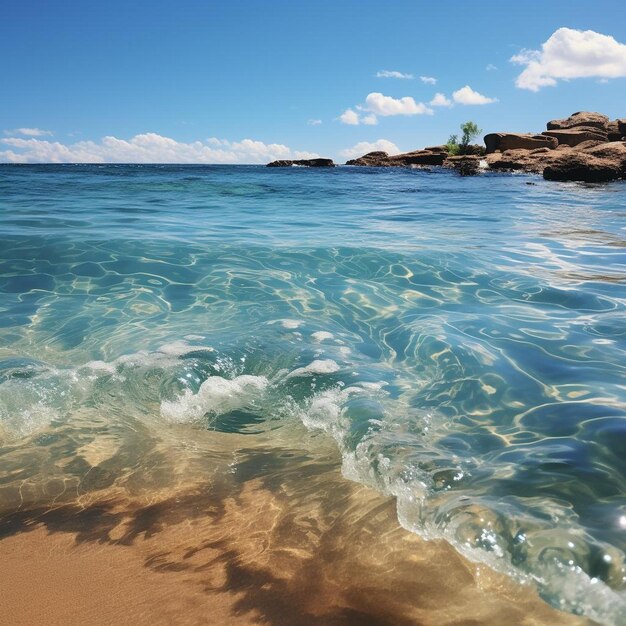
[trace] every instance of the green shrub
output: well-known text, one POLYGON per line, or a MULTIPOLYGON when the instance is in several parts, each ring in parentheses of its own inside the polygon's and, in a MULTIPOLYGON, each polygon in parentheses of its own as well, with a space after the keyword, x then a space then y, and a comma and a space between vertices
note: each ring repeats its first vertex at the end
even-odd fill
POLYGON ((449 137, 447 144, 446 142, 446 147, 450 156, 456 156, 460 154, 460 150, 461 148, 458 142, 458 137, 455 133, 449 137))
POLYGON ((472 141, 483 132, 472 120, 459 125, 462 132, 461 140, 458 139, 458 135, 454 134, 450 136, 446 145, 449 155, 453 156, 473 153, 470 147, 472 141))

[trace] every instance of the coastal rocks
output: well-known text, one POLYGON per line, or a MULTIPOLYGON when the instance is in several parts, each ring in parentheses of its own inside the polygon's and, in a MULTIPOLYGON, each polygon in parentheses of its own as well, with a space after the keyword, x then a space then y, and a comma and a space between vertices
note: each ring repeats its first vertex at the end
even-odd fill
POLYGON ((368 153, 358 158, 347 161, 345 165, 384 167, 400 167, 417 166, 442 165, 447 156, 447 151, 441 151, 441 146, 437 146, 432 149, 419 150, 391 156, 382 151, 376 151, 368 153))
POLYGON ((583 152, 572 151, 561 156, 543 169, 543 176, 545 180, 560 181, 605 182, 615 180, 621 177, 622 173, 619 167, 613 159, 602 158, 583 152))
POLYGON ((335 165, 332 159, 322 158, 315 158, 311 159, 291 160, 277 160, 267 164, 267 167, 289 167, 294 166, 317 167, 334 167, 335 165))
POLYGON ((536 150, 517 149, 511 150, 507 150, 501 153, 494 153, 487 155, 486 159, 489 169, 503 171, 523 171, 533 173, 541 173, 546 165, 555 155, 557 151, 546 148, 540 148, 536 150))
POLYGON ((500 133, 490 133, 485 136, 484 140, 486 147, 486 154, 490 154, 499 151, 503 152, 507 150, 544 148, 553 149, 557 147, 558 143, 558 139, 540 134, 500 133))
POLYGON ((464 156, 450 156, 446 145, 433 146, 420 150, 392 156, 382 151, 371 152, 346 163, 350 165, 382 167, 412 167, 441 166, 455 170, 462 175, 472 175, 484 168, 496 171, 517 171, 541 174, 548 180, 570 180, 592 182, 602 182, 626 177, 626 118, 611 120, 603 114, 583 111, 575 113, 566 118, 554 120, 547 123, 548 130, 538 134, 501 132, 487 134, 484 138, 486 150, 481 146, 465 146, 464 156), (478 155, 486 155, 483 161, 478 155))
MULTIPOLYGON (((623 140, 626 133, 620 130, 620 120, 615 120, 609 122, 607 126, 608 137, 608 141, 612 142, 617 141, 623 140)), ((625 125, 626 127, 626 120, 624 120, 625 125)))
POLYGON ((370 166, 386 166, 389 159, 388 153, 381 151, 372 151, 356 159, 348 160, 345 165, 370 166))
POLYGON ((458 156, 448 157, 443 164, 444 166, 455 170, 462 176, 470 176, 478 174, 480 170, 480 157, 477 155, 462 155, 458 156))
POLYGON ((595 128, 600 129, 606 132, 609 118, 602 114, 594 112, 577 112, 564 119, 548 121, 547 126, 547 131, 572 129, 578 127, 595 128))
POLYGON ((546 180, 567 180, 591 182, 602 182, 626 177, 626 142, 606 142, 588 141, 575 146, 561 145, 555 150, 543 148, 534 150, 515 149, 487 155, 486 160, 490 169, 497 171, 520 171, 532 173, 543 173, 546 180))
POLYGON ((621 141, 596 145, 585 150, 585 153, 597 158, 603 159, 617 167, 622 177, 626 178, 626 141, 621 141))
POLYGON ((434 146, 426 147, 422 150, 435 153, 443 153, 447 154, 448 153, 448 149, 447 145, 437 145, 439 146, 434 146))
POLYGON ((412 165, 442 165, 447 156, 447 152, 433 152, 426 150, 419 150, 390 157, 390 161, 395 165, 397 164, 401 166, 412 165))
POLYGON ((542 135, 556 139, 559 145, 567 145, 573 147, 583 142, 590 141, 608 141, 608 132, 602 129, 593 127, 580 127, 568 129, 543 131, 542 135))

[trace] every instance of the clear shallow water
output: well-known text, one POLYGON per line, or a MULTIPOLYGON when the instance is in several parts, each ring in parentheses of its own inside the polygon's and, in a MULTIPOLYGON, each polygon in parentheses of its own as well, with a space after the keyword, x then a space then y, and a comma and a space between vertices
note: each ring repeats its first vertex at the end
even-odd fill
MULTIPOLYGON (((81 475, 81 489, 96 490, 117 481, 139 464, 148 469, 142 489, 165 481, 169 465, 153 450, 152 437, 186 425, 280 441, 298 436, 300 423, 334 441, 342 454, 344 476, 397 497, 400 523, 424 537, 445 537, 463 554, 523 580, 534 580, 545 598, 556 606, 610 624, 625 623, 626 449, 626 186, 551 185, 533 177, 488 175, 472 178, 420 171, 337 168, 331 171, 217 166, 1 166, 0 185, 0 508, 52 503, 69 496, 72 477, 81 475), (116 451, 106 472, 96 471, 104 440, 116 451)), ((313 455, 320 438, 307 440, 313 455)))

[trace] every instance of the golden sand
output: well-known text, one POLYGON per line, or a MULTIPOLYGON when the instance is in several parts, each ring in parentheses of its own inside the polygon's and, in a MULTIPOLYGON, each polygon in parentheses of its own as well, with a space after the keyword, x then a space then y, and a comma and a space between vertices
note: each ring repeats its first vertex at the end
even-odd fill
POLYGON ((9 625, 142 624, 259 624, 311 626, 357 625, 432 626, 584 624, 589 622, 553 610, 528 587, 522 587, 483 566, 472 565, 442 541, 425 541, 398 526, 394 500, 343 479, 335 464, 308 460, 240 482, 238 488, 225 491, 197 482, 132 497, 116 486, 73 502, 14 511, 0 519, 0 623, 9 625))

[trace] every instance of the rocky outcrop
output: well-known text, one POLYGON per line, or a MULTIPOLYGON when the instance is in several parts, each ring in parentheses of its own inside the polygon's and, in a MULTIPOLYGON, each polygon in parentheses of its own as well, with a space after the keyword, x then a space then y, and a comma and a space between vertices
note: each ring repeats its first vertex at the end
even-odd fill
POLYGON ((356 159, 348 160, 345 165, 370 166, 386 166, 389 157, 388 153, 381 151, 372 151, 356 159))
POLYGON ((470 146, 464 156, 449 156, 447 146, 441 145, 393 156, 381 151, 372 152, 347 162, 348 165, 385 167, 406 167, 443 166, 457 171, 462 175, 472 175, 482 170, 480 156, 486 152, 485 162, 488 169, 499 171, 517 171, 543 173, 547 180, 571 180, 597 182, 626 178, 626 119, 609 120, 607 116, 593 112, 577 112, 566 118, 548 122, 546 131, 539 134, 525 133, 491 133, 485 136, 486 151, 480 146, 470 146))
POLYGON ((562 130, 571 129, 579 127, 594 128, 600 129, 606 132, 609 118, 603 114, 592 112, 577 112, 564 119, 548 121, 547 126, 547 130, 562 130))
MULTIPOLYGON (((541 173, 547 164, 558 157, 562 151, 551 150, 547 148, 541 148, 534 150, 527 150, 523 149, 507 150, 501 153, 494 153, 487 155, 486 160, 490 169, 501 171, 523 171, 533 173, 541 173)), ((566 150, 572 150, 568 146, 566 150)))
POLYGON ((386 152, 378 151, 368 153, 359 158, 347 161, 345 165, 384 167, 396 167, 423 166, 442 165, 447 156, 447 151, 440 151, 441 146, 437 146, 432 149, 426 149, 390 156, 386 152))
POLYGON ((573 147, 583 142, 592 140, 595 141, 608 141, 608 132, 599 128, 589 127, 578 127, 576 128, 544 131, 542 135, 557 139, 559 145, 567 145, 573 147))
POLYGON ((562 181, 601 182, 613 181, 622 177, 621 167, 612 159, 598 157, 585 152, 575 151, 564 153, 543 169, 543 176, 545 180, 562 181))
POLYGON ((553 151, 545 148, 530 151, 520 149, 487 155, 486 159, 490 169, 498 171, 522 171, 532 173, 543 173, 546 180, 566 180, 590 182, 604 182, 626 177, 626 142, 613 142, 607 143, 589 142, 575 147, 564 145, 553 151))
POLYGON ((612 142, 617 141, 621 141, 626 138, 624 134, 620 129, 620 120, 615 120, 609 122, 607 126, 608 137, 608 141, 612 142))
POLYGON ((334 167, 335 165, 332 159, 322 158, 316 158, 312 159, 292 160, 277 160, 267 164, 267 167, 289 167, 293 166, 318 167, 334 167))
POLYGON ((491 133, 484 136, 484 140, 486 148, 486 154, 490 154, 499 151, 503 152, 507 150, 520 149, 526 149, 530 150, 538 148, 548 148, 553 149, 557 147, 558 143, 558 139, 539 134, 499 133, 491 133))
POLYGON ((480 170, 480 164, 481 158, 477 155, 461 155, 457 156, 451 156, 446 159, 443 165, 456 171, 462 176, 469 176, 478 174, 480 170))
POLYGON ((439 153, 443 153, 447 154, 448 153, 448 149, 447 145, 437 145, 439 146, 435 146, 425 147, 423 150, 430 152, 439 153))

